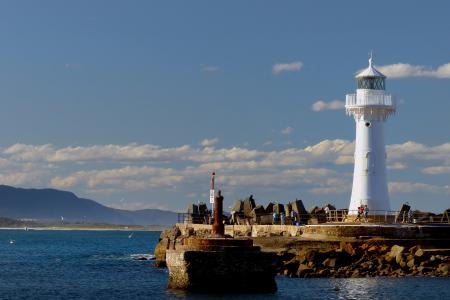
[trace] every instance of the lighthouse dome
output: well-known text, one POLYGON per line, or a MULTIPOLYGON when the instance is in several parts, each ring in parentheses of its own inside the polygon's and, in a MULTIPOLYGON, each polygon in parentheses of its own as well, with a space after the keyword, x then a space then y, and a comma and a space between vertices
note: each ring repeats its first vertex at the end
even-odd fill
POLYGON ((356 75, 357 83, 357 87, 358 89, 381 90, 385 90, 385 80, 386 76, 379 71, 373 66, 372 61, 372 54, 369 59, 369 65, 367 68, 356 75))
POLYGON ((367 68, 356 75, 355 78, 368 78, 366 77, 373 78, 386 78, 386 76, 379 71, 374 67, 372 63, 373 60, 372 55, 369 59, 369 65, 367 68))

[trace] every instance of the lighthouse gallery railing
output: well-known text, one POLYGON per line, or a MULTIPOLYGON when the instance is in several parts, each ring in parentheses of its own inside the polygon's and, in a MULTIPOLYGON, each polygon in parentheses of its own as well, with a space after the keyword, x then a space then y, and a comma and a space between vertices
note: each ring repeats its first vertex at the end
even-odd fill
POLYGON ((345 102, 346 107, 359 106, 388 106, 395 107, 396 105, 394 97, 391 95, 367 95, 363 94, 361 95, 351 94, 347 94, 346 97, 346 104, 345 102))

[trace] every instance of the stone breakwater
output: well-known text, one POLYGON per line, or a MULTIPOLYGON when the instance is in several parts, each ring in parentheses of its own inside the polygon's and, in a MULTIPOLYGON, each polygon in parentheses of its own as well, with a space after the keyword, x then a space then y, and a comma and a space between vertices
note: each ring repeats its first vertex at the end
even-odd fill
MULTIPOLYGON (((449 276, 450 258, 450 226, 350 226, 346 225, 324 226, 275 226, 226 226, 225 231, 228 236, 251 238, 255 246, 259 246, 264 251, 274 253, 277 267, 278 274, 291 277, 360 277, 383 276, 449 276)), ((161 232, 160 240, 155 249, 156 267, 166 267, 166 251, 182 249, 183 240, 207 237, 211 232, 209 228, 203 225, 178 224, 171 229, 161 232)))
POLYGON ((339 248, 322 250, 314 249, 305 249, 295 253, 289 252, 289 250, 279 253, 279 274, 291 277, 299 277, 303 278, 310 277, 351 277, 355 278, 362 277, 391 276, 439 276, 448 277, 450 268, 450 250, 436 249, 422 249, 417 246, 409 247, 397 245, 389 246, 378 240, 357 245, 353 243, 341 242, 339 248))

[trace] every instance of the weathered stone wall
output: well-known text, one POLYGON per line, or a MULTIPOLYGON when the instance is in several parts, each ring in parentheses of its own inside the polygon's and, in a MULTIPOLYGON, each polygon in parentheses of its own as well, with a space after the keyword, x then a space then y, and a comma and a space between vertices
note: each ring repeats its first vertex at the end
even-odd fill
POLYGON ((277 271, 276 264, 276 255, 269 253, 251 250, 247 252, 246 247, 231 247, 231 249, 224 248, 216 251, 187 250, 182 248, 175 250, 168 250, 166 256, 169 271, 168 288, 200 292, 267 292, 271 293, 277 291, 275 276, 277 271))
MULTIPOLYGON (((280 236, 300 236, 302 227, 298 226, 286 225, 225 225, 225 234, 234 237, 257 237, 280 236)), ((199 224, 185 224, 179 223, 175 225, 180 229, 182 235, 198 235, 210 233, 211 229, 211 225, 199 224)))
MULTIPOLYGON (((442 225, 390 225, 360 224, 356 225, 350 224, 323 224, 321 225, 307 225, 303 226, 281 225, 225 225, 225 234, 234 237, 240 236, 257 237, 282 236, 289 236, 293 237, 300 236, 307 238, 316 239, 348 237, 350 238, 369 237, 399 238, 408 239, 436 238, 443 239, 450 239, 450 226, 442 225)), ((203 233, 210 233, 211 225, 195 224, 176 224, 183 235, 200 235, 203 233)))

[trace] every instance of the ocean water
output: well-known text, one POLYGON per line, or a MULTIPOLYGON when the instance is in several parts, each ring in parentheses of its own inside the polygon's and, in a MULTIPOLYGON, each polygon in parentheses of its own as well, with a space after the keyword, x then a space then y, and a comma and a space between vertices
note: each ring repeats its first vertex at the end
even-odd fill
POLYGON ((373 278, 351 279, 294 279, 277 277, 278 292, 272 295, 237 295, 191 294, 166 290, 167 270, 154 268, 152 261, 140 261, 132 259, 135 254, 151 254, 158 240, 159 232, 136 232, 129 238, 130 232, 116 231, 48 231, 0 230, 0 299, 323 299, 450 299, 450 278, 373 278), (11 244, 10 239, 16 241, 11 244))

